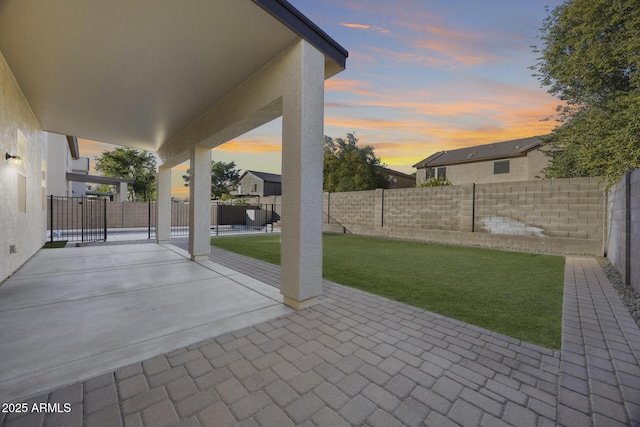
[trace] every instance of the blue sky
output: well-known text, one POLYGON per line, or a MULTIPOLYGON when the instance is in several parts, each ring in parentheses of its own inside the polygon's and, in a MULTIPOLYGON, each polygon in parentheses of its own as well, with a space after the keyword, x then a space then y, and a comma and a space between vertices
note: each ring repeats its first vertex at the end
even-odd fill
MULTIPOLYGON (((409 173, 415 171, 411 166, 436 151, 544 134, 554 129, 553 113, 559 101, 547 94, 528 68, 537 62, 530 45, 538 44, 536 37, 546 15, 545 6, 554 9, 562 0, 322 0, 290 0, 291 3, 349 51, 346 70, 327 81, 325 85, 325 134, 332 137, 344 136, 345 132, 355 132, 362 145, 374 145, 377 156, 390 168, 409 173)), ((235 161, 239 169, 280 173, 281 123, 278 119, 214 150, 213 160, 235 161)), ((91 157, 113 147, 81 140, 82 155, 91 157)), ((185 197, 185 191, 180 178, 187 164, 174 169, 174 196, 185 197)))

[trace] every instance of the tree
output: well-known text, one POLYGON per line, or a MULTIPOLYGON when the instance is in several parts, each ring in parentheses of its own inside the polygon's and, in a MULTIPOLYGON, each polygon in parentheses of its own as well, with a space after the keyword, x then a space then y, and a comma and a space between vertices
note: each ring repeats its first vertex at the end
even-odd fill
POLYGON ((112 151, 105 151, 100 157, 96 157, 96 170, 106 177, 134 179, 134 183, 128 186, 128 200, 133 201, 151 201, 156 199, 156 170, 155 172, 156 161, 155 156, 149 152, 134 149, 119 147, 112 151))
MULTIPOLYGON (((230 189, 234 187, 238 182, 240 178, 240 170, 236 170, 235 162, 226 163, 221 161, 219 162, 211 161, 211 197, 214 199, 220 199, 225 194, 230 194, 230 189)), ((188 169, 183 177, 186 187, 188 187, 190 182, 190 169, 188 169)))
POLYGON ((551 148, 552 163, 545 171, 546 177, 605 176, 614 184, 624 171, 640 167, 640 6, 636 0, 574 0, 567 1, 550 12, 544 22, 541 32, 542 48, 534 47, 534 51, 541 54, 538 63, 532 67, 542 85, 550 87, 548 91, 566 103, 558 108, 560 124, 544 142, 551 148))
POLYGON ((381 163, 380 159, 376 157, 372 146, 357 147, 358 140, 353 133, 346 133, 346 139, 340 138, 333 139, 327 136, 324 137, 323 176, 323 186, 325 191, 337 192, 367 190, 379 188, 388 188, 389 184, 380 170, 381 163))

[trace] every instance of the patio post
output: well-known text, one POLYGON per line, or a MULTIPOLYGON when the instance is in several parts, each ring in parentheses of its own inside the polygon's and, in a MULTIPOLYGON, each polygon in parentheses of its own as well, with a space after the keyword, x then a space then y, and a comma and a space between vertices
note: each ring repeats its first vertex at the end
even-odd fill
POLYGON ((171 168, 162 165, 158 167, 157 178, 157 190, 156 213, 156 239, 157 243, 169 243, 171 231, 171 168))
POLYGON ((322 167, 324 92, 324 57, 317 49, 303 39, 289 53, 294 56, 283 95, 282 126, 282 183, 281 290, 286 305, 299 309, 314 305, 322 291, 322 167))
POLYGON ((208 259, 210 252, 211 214, 211 149, 205 147, 195 146, 190 149, 190 174, 189 197, 189 251, 192 260, 196 261, 208 259))

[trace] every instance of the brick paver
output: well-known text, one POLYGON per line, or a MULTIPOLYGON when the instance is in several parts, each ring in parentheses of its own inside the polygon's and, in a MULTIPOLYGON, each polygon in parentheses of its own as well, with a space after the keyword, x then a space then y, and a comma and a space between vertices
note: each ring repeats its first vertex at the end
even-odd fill
MULTIPOLYGON (((319 426, 362 425, 377 426, 460 425, 465 426, 640 425, 640 333, 594 259, 569 257, 566 265, 562 354, 435 314, 326 281, 320 304, 282 317, 210 339, 25 401, 30 402, 70 402, 73 410, 68 414, 0 414, 1 425, 112 425, 142 426, 169 425, 202 426, 235 425, 281 426, 292 425, 319 426)), ((277 287, 279 282, 279 267, 212 248, 211 260, 277 287)))

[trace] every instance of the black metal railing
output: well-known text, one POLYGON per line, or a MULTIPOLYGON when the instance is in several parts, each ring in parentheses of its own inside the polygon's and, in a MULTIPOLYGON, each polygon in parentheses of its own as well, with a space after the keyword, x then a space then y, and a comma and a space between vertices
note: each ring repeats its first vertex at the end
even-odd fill
MULTIPOLYGON (((89 242, 107 240, 109 233, 135 232, 139 233, 146 229, 148 240, 156 237, 157 218, 155 202, 142 203, 134 202, 113 203, 102 198, 49 196, 48 237, 50 241, 64 241, 89 242)), ((259 204, 235 205, 219 203, 211 203, 211 235, 264 232, 266 233, 278 231, 281 217, 281 204, 259 204)), ((189 204, 173 202, 171 206, 171 237, 189 236, 189 204)))
POLYGON ((60 241, 90 242, 97 241, 106 240, 107 236, 106 199, 91 198, 85 197, 70 197, 54 196, 49 196, 48 235, 49 242, 60 241))
POLYGON ((223 234, 233 234, 247 232, 263 232, 267 233, 277 231, 281 217, 281 206, 277 204, 234 205, 220 204, 212 204, 212 234, 218 235, 223 234))

